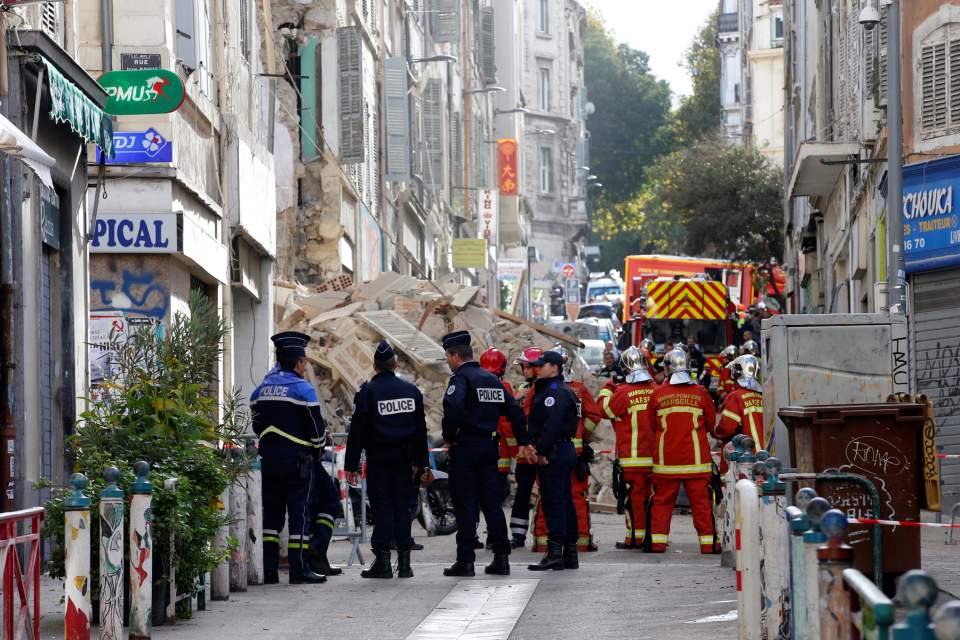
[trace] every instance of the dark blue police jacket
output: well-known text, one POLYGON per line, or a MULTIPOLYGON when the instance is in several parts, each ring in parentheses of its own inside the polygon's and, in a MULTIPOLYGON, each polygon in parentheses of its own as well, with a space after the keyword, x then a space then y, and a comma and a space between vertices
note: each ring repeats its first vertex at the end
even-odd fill
POLYGON ((510 421, 519 443, 526 444, 525 416, 513 397, 505 388, 497 376, 481 368, 477 362, 473 361, 462 364, 450 379, 443 401, 444 414, 442 422, 442 433, 445 441, 456 444, 460 436, 467 435, 492 437, 496 431, 500 417, 504 416, 510 421))
POLYGON ((250 404, 252 412, 254 432, 260 437, 260 453, 265 458, 296 454, 302 452, 318 455, 321 448, 326 427, 317 395, 312 385, 295 373, 274 368, 252 393, 250 404))
POLYGON ((566 385, 562 376, 551 378, 537 379, 534 389, 535 394, 528 421, 529 434, 535 444, 538 455, 548 457, 553 453, 558 441, 575 437, 579 420, 579 402, 574 392, 566 385))
POLYGON ((359 470, 361 450, 366 449, 369 457, 376 457, 378 453, 394 455, 401 454, 406 455, 414 466, 421 468, 428 466, 427 435, 423 397, 416 386, 398 377, 392 372, 377 373, 373 379, 361 386, 354 398, 354 412, 351 422, 346 452, 345 471, 355 471, 359 470))

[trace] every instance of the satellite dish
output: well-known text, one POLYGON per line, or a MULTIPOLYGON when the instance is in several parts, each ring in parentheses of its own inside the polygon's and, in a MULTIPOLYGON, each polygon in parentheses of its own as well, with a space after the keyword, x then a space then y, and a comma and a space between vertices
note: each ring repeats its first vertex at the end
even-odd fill
POLYGON ((591 102, 587 102, 584 108, 584 113, 588 116, 593 115, 596 111, 595 105, 591 102))

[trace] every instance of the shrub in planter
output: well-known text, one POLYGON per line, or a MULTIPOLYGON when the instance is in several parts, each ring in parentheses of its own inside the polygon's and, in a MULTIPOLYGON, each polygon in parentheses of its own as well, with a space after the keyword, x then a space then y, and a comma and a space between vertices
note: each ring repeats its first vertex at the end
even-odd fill
MULTIPOLYGON (((92 513, 97 513, 104 469, 113 465, 121 471, 120 485, 129 499, 128 490, 134 479, 133 464, 143 459, 150 464, 153 488, 152 521, 155 576, 173 560, 179 593, 194 593, 197 578, 223 561, 230 550, 216 550, 212 544, 218 529, 228 521, 219 497, 229 484, 245 475, 249 467, 241 440, 250 420, 237 392, 218 398, 216 373, 226 329, 215 308, 204 296, 195 293, 190 300, 190 314, 177 314, 168 331, 141 329, 128 336, 112 336, 110 348, 114 355, 111 378, 90 401, 89 410, 83 413, 67 445, 76 469, 91 480, 86 493, 93 499, 92 513), (164 479, 179 478, 175 491, 164 489, 164 479), (174 549, 168 548, 173 533, 174 549)), ((63 491, 57 491, 48 502, 43 534, 52 544, 51 577, 64 577, 64 562, 63 491)), ((98 585, 99 547, 95 541, 91 550, 91 584, 98 585)), ((91 541, 99 540, 99 518, 91 518, 91 541)))

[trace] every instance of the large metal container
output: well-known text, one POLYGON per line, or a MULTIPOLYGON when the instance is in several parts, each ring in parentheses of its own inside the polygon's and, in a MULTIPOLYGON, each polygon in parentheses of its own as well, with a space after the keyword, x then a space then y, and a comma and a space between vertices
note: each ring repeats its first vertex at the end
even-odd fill
POLYGON ((764 417, 765 439, 771 452, 789 466, 796 466, 790 450, 785 424, 777 416, 781 408, 793 405, 819 405, 884 402, 891 393, 909 393, 906 317, 886 314, 844 314, 812 315, 799 314, 775 316, 762 322, 762 360, 764 387, 764 417))

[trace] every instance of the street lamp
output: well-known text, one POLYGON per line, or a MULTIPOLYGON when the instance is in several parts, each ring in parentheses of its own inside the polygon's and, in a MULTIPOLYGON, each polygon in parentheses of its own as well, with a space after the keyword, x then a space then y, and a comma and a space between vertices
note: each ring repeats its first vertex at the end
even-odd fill
POLYGON ((542 129, 536 128, 531 131, 531 135, 537 135, 550 136, 558 134, 554 129, 542 129))
POLYGON ((435 62, 444 62, 457 63, 459 59, 455 56, 443 54, 424 58, 414 58, 409 60, 410 64, 428 63, 435 62))
POLYGON ((505 110, 497 109, 494 110, 494 116, 502 115, 519 114, 525 114, 530 113, 528 109, 521 107, 505 110))
POLYGON ((464 91, 463 94, 464 96, 480 94, 497 93, 505 92, 507 90, 503 87, 492 85, 480 89, 468 90, 464 91))

